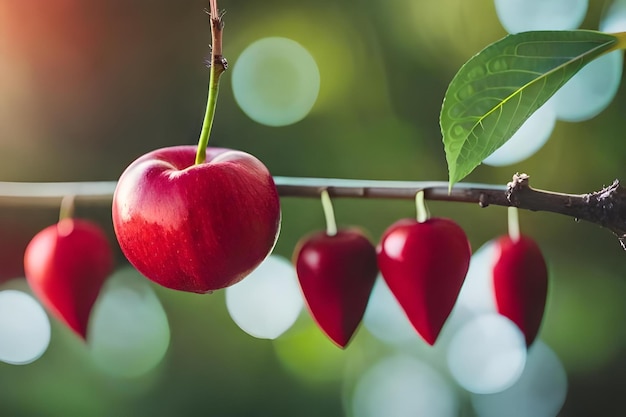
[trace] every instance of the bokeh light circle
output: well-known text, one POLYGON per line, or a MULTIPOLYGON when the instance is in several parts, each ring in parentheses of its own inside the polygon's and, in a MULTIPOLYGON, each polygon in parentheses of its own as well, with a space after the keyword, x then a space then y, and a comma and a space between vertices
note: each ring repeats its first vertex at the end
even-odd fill
POLYGON ((0 361, 16 365, 25 365, 33 362, 42 356, 48 348, 51 337, 51 327, 50 322, 43 308, 35 298, 21 291, 11 289, 0 291, 0 361))
POLYGON ((373 336, 382 341, 391 344, 401 344, 418 341, 419 336, 412 326, 395 297, 380 274, 373 287, 363 320, 363 325, 373 336))
POLYGON ((303 309, 304 304, 293 265, 286 258, 276 255, 272 255, 267 258, 248 276, 238 283, 226 289, 226 303, 229 314, 235 323, 243 330, 254 337, 266 339, 274 339, 280 336, 294 324, 303 309))
POLYGON ((320 73, 314 58, 302 45, 290 39, 279 37, 267 37, 259 40, 249 45, 241 54, 235 63, 232 75, 232 86, 235 100, 245 114, 258 123, 271 126, 284 126, 298 122, 310 112, 317 98, 320 87, 320 73))
POLYGON ((440 417, 457 417, 459 413, 459 403, 454 390, 449 383, 441 374, 424 362, 409 356, 399 355, 383 359, 363 374, 356 384, 352 398, 352 417, 413 417, 417 416, 440 417))
POLYGON ((607 8, 599 24, 599 30, 604 32, 613 33, 626 31, 626 0, 613 0, 607 8))
POLYGON ((527 353, 524 336, 517 326, 510 320, 500 315, 494 314, 484 314, 471 319, 460 328, 452 337, 448 347, 447 359, 450 373, 460 386, 470 392, 483 394, 499 392, 509 387, 516 382, 522 373, 525 365, 527 353))
POLYGON ((93 359, 97 366, 113 376, 129 378, 142 376, 157 367, 164 357, 168 349, 170 340, 170 329, 166 314, 158 298, 147 280, 132 268, 124 268, 113 274, 105 284, 93 310, 88 335, 88 341, 93 359))
POLYGON ((553 417, 557 416, 565 401, 567 393, 567 376, 564 368, 556 354, 543 342, 536 340, 529 350, 526 366, 522 374, 516 383, 505 390, 498 393, 485 395, 475 394, 471 395, 471 401, 478 417, 500 417, 504 416, 511 417, 553 417))
POLYGON ((548 102, 554 105, 557 119, 565 121, 578 122, 593 118, 605 109, 611 102, 617 93, 621 80, 623 68, 623 51, 614 51, 596 59, 585 66, 560 89, 548 102))
POLYGON ((483 161, 485 164, 493 166, 503 166, 517 163, 528 158, 537 152, 547 141, 551 135, 556 124, 556 113, 550 100, 533 113, 505 144, 498 149, 483 161))
POLYGON ((498 253, 498 249, 494 240, 487 242, 474 252, 471 258, 469 269, 457 300, 457 306, 461 306, 477 313, 492 313, 497 311, 495 299, 493 291, 492 272, 498 253))
POLYGON ((488 313, 498 313, 493 289, 492 270, 499 251, 493 239, 484 244, 472 254, 469 268, 464 282, 454 307, 443 328, 435 347, 445 350, 458 331, 468 322, 480 315, 488 313))
POLYGON ((499 19, 504 28, 510 33, 516 33, 534 30, 569 30, 578 28, 583 21, 588 8, 588 0, 495 0, 496 11, 499 19))

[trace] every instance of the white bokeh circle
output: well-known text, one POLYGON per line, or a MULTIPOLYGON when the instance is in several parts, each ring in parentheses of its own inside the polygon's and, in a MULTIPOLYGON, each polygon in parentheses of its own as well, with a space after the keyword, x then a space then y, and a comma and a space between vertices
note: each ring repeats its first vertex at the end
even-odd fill
POLYGON ((622 32, 626 31, 626 0, 613 0, 605 10, 605 12, 601 19, 599 26, 599 30, 604 32, 613 33, 622 32))
POLYGON ((557 355, 545 344, 537 339, 530 348, 525 369, 517 382, 505 390, 498 393, 485 395, 473 394, 470 398, 478 417, 500 417, 504 416, 511 417, 554 417, 558 415, 566 399, 568 385, 566 372, 557 355))
POLYGON ((312 55, 299 43, 291 39, 280 37, 269 37, 258 40, 247 47, 236 60, 232 75, 232 87, 235 100, 245 114, 256 122, 270 126, 283 126, 295 123, 304 118, 311 110, 316 101, 320 87, 320 76, 318 67, 312 55))
POLYGON ((413 417, 417 416, 440 417, 457 417, 459 413, 459 403, 454 390, 446 379, 437 371, 427 364, 410 356, 398 355, 383 359, 365 372, 357 382, 352 398, 352 417, 413 417))
POLYGON ((484 394, 499 392, 513 385, 523 372, 526 360, 527 352, 524 336, 516 325, 511 321, 503 316, 496 314, 483 314, 475 317, 467 322, 452 336, 448 346, 447 359, 449 371, 458 384, 469 392, 484 394))
POLYGON ((89 326, 88 341, 92 358, 98 367, 109 374, 117 377, 132 378, 141 376, 155 369, 162 361, 168 349, 170 341, 170 329, 166 314, 149 281, 132 268, 125 268, 115 272, 105 283, 94 306, 89 326))
POLYGON ((51 337, 51 327, 49 319, 43 308, 35 298, 24 292, 11 289, 0 291, 0 361, 16 365, 25 365, 33 362, 42 356, 48 348, 51 337))
POLYGON ((420 338, 408 319, 404 311, 380 274, 374 284, 363 320, 364 327, 374 336, 383 342, 395 345, 418 342, 420 338))
POLYGON ((569 30, 578 28, 583 21, 588 9, 588 0, 495 0, 496 11, 499 19, 504 28, 510 33, 516 33, 537 30, 569 30))
POLYGON ((276 255, 270 255, 247 277, 233 286, 226 288, 226 305, 229 313, 234 322, 243 330, 254 337, 266 339, 276 339, 291 327, 296 321, 303 309, 304 303, 293 265, 286 258, 276 255))
POLYGON ((578 122, 587 120, 596 116, 609 106, 618 91, 621 81, 624 55, 622 50, 611 52, 596 59, 586 65, 561 88, 554 95, 548 102, 553 104, 557 119, 572 122, 578 122))

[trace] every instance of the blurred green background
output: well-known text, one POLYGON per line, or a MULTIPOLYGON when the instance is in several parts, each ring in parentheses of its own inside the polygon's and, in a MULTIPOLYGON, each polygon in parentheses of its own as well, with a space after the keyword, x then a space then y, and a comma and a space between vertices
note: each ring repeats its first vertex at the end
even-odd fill
MULTIPOLYGON (((320 68, 321 88, 317 102, 305 120, 285 127, 267 127, 249 119, 234 102, 229 72, 223 76, 211 145, 246 150, 261 159, 274 175, 412 180, 447 180, 447 171, 437 119, 445 89, 458 68, 481 48, 505 35, 491 0, 371 0, 349 1, 221 0, 218 6, 227 10, 223 50, 232 66, 247 45, 266 36, 283 36, 297 41, 310 51, 320 68)), ((209 52, 210 34, 205 1, 90 0, 0 1, 0 179, 6 181, 57 181, 116 180, 126 166, 138 156, 157 147, 196 143, 203 119, 208 73, 202 62, 209 52)), ((50 348, 40 360, 28 366, 0 365, 0 416, 344 416, 343 395, 348 380, 387 349, 362 330, 345 352, 337 349, 314 329, 305 313, 289 333, 273 342, 251 338, 229 319, 222 292, 203 297, 155 288, 171 324, 171 345, 163 364, 146 376, 129 380, 112 377, 94 368, 84 345, 55 321, 50 348)), ((622 408, 623 382, 626 377, 626 306, 626 254, 608 231, 558 215, 521 212, 522 230, 537 239, 549 262, 553 281, 541 336, 564 361, 570 385, 562 416, 617 415, 622 408)), ((516 171, 529 173, 534 187, 570 193, 591 192, 626 174, 626 142, 623 137, 626 93, 624 84, 610 107, 590 122, 560 123, 540 153, 518 164, 501 168, 480 166, 467 180, 504 185, 516 171)), ((2 281, 21 276, 22 251, 35 232, 56 221, 58 210, 29 207, 0 207, 0 274, 2 281)), ((414 215, 411 201, 335 200, 337 222, 364 226, 375 241, 394 220, 414 215)), ((433 215, 451 217, 465 229, 474 249, 506 231, 506 209, 434 201, 429 206, 433 215)), ((325 226, 318 200, 284 198, 282 232, 274 252, 289 258, 299 237, 325 226)), ((80 205, 76 214, 99 221, 114 240, 108 207, 80 205)), ((592 0, 583 28, 596 28, 604 2, 592 0)), ((120 268, 126 262, 117 248, 120 268)))

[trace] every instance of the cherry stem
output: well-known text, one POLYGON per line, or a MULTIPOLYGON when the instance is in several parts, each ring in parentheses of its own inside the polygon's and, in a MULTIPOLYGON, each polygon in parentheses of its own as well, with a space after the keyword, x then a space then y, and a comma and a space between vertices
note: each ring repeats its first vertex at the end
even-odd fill
POLYGON ((520 229, 518 209, 517 207, 508 207, 508 230, 509 238, 514 242, 519 241, 520 237, 520 229))
POLYGON ((65 219, 70 219, 74 217, 75 207, 75 195, 69 194, 63 197, 61 201, 59 212, 59 222, 65 219))
POLYGON ((223 23, 222 16, 219 12, 217 6, 217 0, 210 0, 210 6, 211 36, 212 40, 211 47, 211 56, 208 64, 210 68, 210 72, 208 94, 206 110, 197 149, 195 164, 200 164, 204 162, 206 158, 206 152, 215 114, 219 87, 219 80, 221 75, 227 68, 227 62, 222 54, 222 39, 223 23))
POLYGON ((427 207, 425 203, 425 190, 421 190, 416 193, 415 199, 417 216, 417 222, 422 223, 429 219, 429 212, 427 207))
POLYGON ((330 196, 327 190, 322 190, 320 195, 326 222, 326 234, 329 236, 335 236, 337 233, 337 226, 334 214, 334 211, 330 197, 330 196))

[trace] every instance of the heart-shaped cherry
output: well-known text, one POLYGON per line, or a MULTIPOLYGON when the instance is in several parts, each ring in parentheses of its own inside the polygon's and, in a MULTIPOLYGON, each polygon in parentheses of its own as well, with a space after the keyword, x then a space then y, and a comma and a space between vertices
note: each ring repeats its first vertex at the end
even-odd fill
POLYGON ((329 235, 325 232, 317 232, 303 238, 298 244, 294 253, 294 261, 301 288, 309 310, 315 321, 322 330, 334 343, 343 348, 348 344, 362 319, 378 272, 375 248, 368 238, 357 228, 339 229, 335 235, 329 235))
POLYGON ((205 293, 232 285, 241 280, 262 262, 272 249, 278 236, 280 221, 280 202, 273 179, 266 167, 256 158, 244 152, 208 147, 205 162, 195 164, 196 146, 178 146, 155 150, 135 160, 125 171, 119 180, 113 199, 112 215, 115 232, 122 251, 130 262, 146 277, 168 288, 197 293, 205 293))
POLYGON ((105 280, 113 269, 113 254, 108 240, 105 234, 97 224, 84 220, 67 218, 40 231, 29 243, 24 254, 24 267, 26 279, 34 293, 51 314, 64 323, 85 340, 90 313, 105 280))
POLYGON ((426 342, 433 346, 455 303, 468 270, 471 256, 471 248, 464 231, 452 220, 441 218, 432 218, 422 222, 412 219, 402 219, 393 224, 385 231, 377 248, 379 267, 383 277, 413 326, 426 342))
POLYGON ((496 246, 499 253, 493 268, 493 285, 497 308, 499 313, 510 319, 518 326, 525 336, 527 346, 531 345, 538 334, 545 308, 548 288, 548 273, 546 263, 539 247, 534 240, 523 235, 516 239, 512 239, 508 236, 503 236, 496 241, 496 246))

